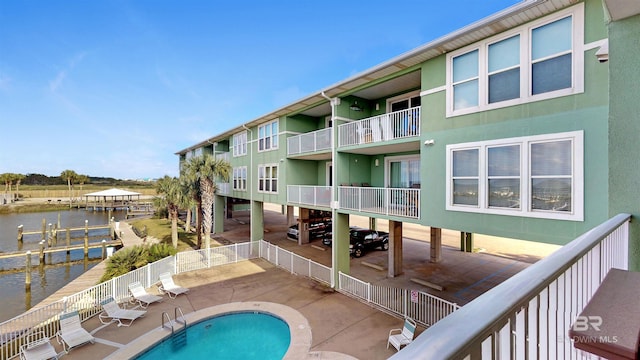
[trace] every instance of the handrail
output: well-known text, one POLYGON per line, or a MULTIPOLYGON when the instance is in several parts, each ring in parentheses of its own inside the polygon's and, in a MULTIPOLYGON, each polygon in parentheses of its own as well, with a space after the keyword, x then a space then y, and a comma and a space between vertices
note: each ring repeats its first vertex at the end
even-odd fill
MULTIPOLYGON (((510 318, 528 304, 530 300, 536 296, 606 238, 628 222, 631 218, 631 214, 619 214, 587 232, 548 256, 508 279, 447 317, 430 327, 404 349, 390 359, 412 359, 416 358, 427 359, 454 359, 463 358, 472 352, 472 347, 503 327, 503 319, 510 318)), ((600 269, 598 285, 607 272, 600 269)), ((622 265, 629 267, 625 258, 622 265)))
POLYGON ((165 328, 165 324, 164 319, 166 317, 170 325, 171 331, 173 335, 174 333, 174 328, 173 323, 169 316, 167 312, 163 312, 161 317, 161 321, 162 325, 161 328, 165 328))
POLYGON ((175 307, 174 310, 174 319, 176 322, 180 322, 178 320, 178 312, 179 312, 181 316, 179 317, 181 318, 185 328, 187 327, 187 322, 182 310, 180 307, 175 307))

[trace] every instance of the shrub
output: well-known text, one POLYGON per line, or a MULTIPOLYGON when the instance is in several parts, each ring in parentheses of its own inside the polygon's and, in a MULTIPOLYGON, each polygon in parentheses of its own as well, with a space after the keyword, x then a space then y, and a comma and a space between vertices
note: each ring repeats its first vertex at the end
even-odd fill
POLYGON ((124 248, 114 253, 107 261, 105 272, 99 282, 104 282, 116 277, 123 275, 133 270, 143 267, 148 264, 162 259, 168 256, 178 253, 172 246, 163 243, 153 244, 149 246, 145 245, 138 245, 131 247, 124 248))

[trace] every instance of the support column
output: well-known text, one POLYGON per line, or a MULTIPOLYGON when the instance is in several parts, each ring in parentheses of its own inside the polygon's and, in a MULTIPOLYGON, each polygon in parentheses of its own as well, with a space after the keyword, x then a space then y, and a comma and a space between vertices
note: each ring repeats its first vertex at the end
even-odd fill
POLYGON ((397 221, 389 220, 389 243, 388 266, 388 277, 392 278, 402 274, 403 272, 403 243, 402 239, 403 227, 403 223, 397 221))
POLYGON ((345 214, 335 213, 335 221, 333 224, 332 256, 332 262, 334 270, 334 283, 337 287, 339 274, 340 271, 346 274, 350 274, 350 260, 351 258, 349 252, 349 215, 345 214))
POLYGON ((473 234, 469 232, 461 232, 460 235, 461 251, 468 252, 472 252, 473 250, 473 234))
POLYGON ((226 197, 226 218, 230 219, 232 218, 233 210, 233 198, 231 197, 226 197))
POLYGON ((295 224, 294 209, 294 207, 292 206, 287 206, 286 208, 287 226, 288 227, 294 224, 295 224))
POLYGON ((264 239, 264 203, 260 201, 253 201, 253 199, 250 203, 250 240, 252 243, 252 254, 258 254, 258 247, 259 241, 264 239))
POLYGON ((310 216, 310 209, 299 207, 298 230, 298 245, 306 244, 309 243, 309 233, 308 228, 309 230, 310 216))
POLYGON ((369 229, 376 230, 377 230, 377 219, 373 217, 370 217, 369 220, 369 229))
POLYGON ((213 220, 214 224, 213 232, 217 234, 224 232, 224 222, 225 214, 224 216, 226 198, 223 196, 215 195, 214 202, 213 220))
POLYGON ((430 227, 430 262, 437 263, 441 261, 442 251, 442 229, 440 228, 430 227))

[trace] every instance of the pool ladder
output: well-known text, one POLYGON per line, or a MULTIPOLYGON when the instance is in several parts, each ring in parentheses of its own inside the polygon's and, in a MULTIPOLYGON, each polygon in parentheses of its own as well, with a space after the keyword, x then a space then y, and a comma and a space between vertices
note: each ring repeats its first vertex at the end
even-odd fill
POLYGON ((182 328, 186 329, 187 325, 187 322, 182 310, 180 307, 175 307, 174 310, 174 320, 170 319, 169 315, 167 312, 163 312, 161 318, 161 328, 165 328, 166 327, 171 329, 172 335, 174 334, 174 321, 177 323, 180 322, 185 326, 182 328), (165 318, 167 319, 168 325, 166 325, 165 318), (180 314, 180 318, 178 318, 178 313, 180 314))

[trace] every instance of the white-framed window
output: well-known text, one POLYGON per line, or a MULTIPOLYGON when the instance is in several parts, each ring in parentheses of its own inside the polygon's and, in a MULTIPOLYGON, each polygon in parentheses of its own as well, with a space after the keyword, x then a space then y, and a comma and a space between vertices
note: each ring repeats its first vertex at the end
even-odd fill
POLYGON ((278 120, 275 120, 268 123, 258 126, 258 151, 264 151, 278 148, 278 120))
POLYGON ((447 55, 447 116, 455 116, 584 92, 584 65, 582 60, 584 36, 584 4, 580 4, 574 6, 453 52, 447 55))
POLYGON ((394 188, 420 188, 420 160, 419 155, 404 155, 402 156, 390 156, 385 158, 385 182, 387 187, 394 188))
POLYGON ((232 139, 233 143, 232 148, 232 152, 234 157, 246 155, 247 153, 247 130, 234 134, 232 139))
POLYGON ((583 131, 570 132, 448 145, 446 155, 447 192, 446 197, 446 210, 578 221, 583 221, 583 187, 583 131))
POLYGON ((242 191, 246 191, 247 187, 247 169, 246 165, 241 167, 234 167, 233 170, 233 189, 235 190, 242 191))
POLYGON ((275 164, 267 164, 263 165, 258 165, 258 192, 277 193, 278 191, 278 166, 275 164))

